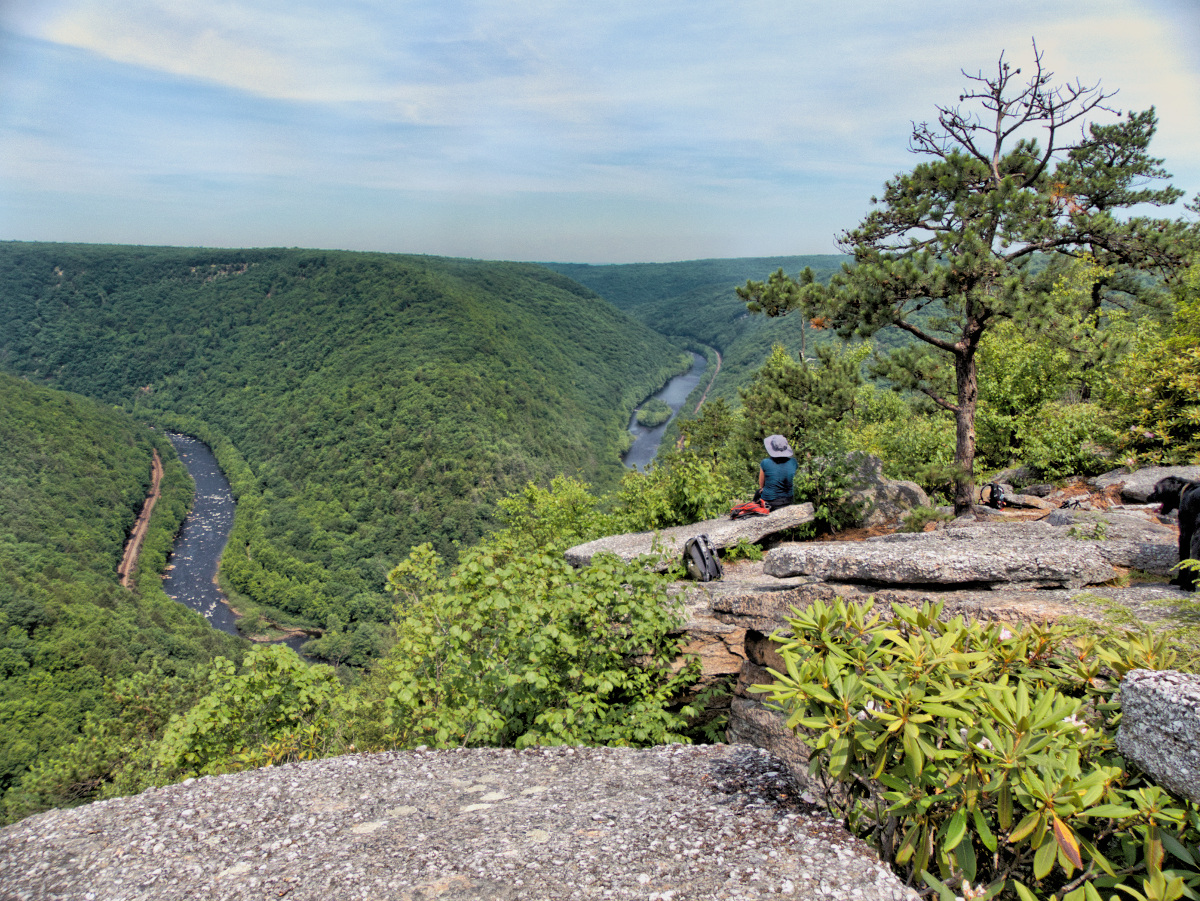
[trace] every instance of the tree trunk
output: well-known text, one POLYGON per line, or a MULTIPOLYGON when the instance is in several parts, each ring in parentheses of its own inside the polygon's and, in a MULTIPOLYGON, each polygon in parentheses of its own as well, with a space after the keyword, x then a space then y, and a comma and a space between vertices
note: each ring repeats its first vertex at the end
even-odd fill
MULTIPOLYGON (((1080 400, 1085 403, 1091 400, 1091 386, 1090 382, 1095 366, 1094 360, 1089 356, 1083 362, 1081 367, 1080 386, 1081 384, 1080 400)), ((1095 317, 1096 327, 1099 328, 1099 315, 1102 308, 1103 291, 1104 285, 1102 281, 1098 279, 1093 281, 1091 291, 1091 304, 1086 317, 1095 317)))
POLYGON ((956 467, 954 507, 957 516, 971 511, 974 502, 974 475, 973 466, 976 447, 975 420, 977 404, 977 374, 974 354, 975 346, 958 347, 955 352, 955 364, 957 392, 955 469, 956 467))

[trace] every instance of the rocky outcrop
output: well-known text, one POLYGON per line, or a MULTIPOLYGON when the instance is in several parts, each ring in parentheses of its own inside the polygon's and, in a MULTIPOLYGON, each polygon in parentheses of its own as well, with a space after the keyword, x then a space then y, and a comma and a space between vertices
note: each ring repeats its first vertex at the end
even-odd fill
MULTIPOLYGON (((595 540, 569 549, 565 554, 566 561, 574 566, 586 566, 597 553, 610 552, 627 561, 642 555, 664 551, 673 559, 679 557, 687 540, 701 534, 707 534, 717 550, 737 544, 741 539, 753 544, 768 536, 812 522, 815 516, 812 503, 803 503, 778 509, 765 516, 750 516, 735 520, 728 517, 654 531, 611 536, 595 540)), ((664 570, 669 564, 669 560, 659 567, 664 570)))
POLYGON ((1122 718, 1116 741, 1120 752, 1167 789, 1200 803, 1200 675, 1169 671, 1134 670, 1127 674, 1120 686, 1122 718))
POLYGON ((1101 604, 1115 604, 1146 621, 1171 615, 1173 600, 1183 605, 1188 597, 1173 587, 1156 583, 1124 587, 1106 584, 1131 568, 1167 576, 1174 561, 1176 531, 1146 515, 1059 511, 1055 526, 1048 523, 955 521, 938 532, 890 535, 859 541, 785 543, 769 552, 763 562, 727 565, 724 580, 710 583, 677 583, 677 591, 683 593, 687 615, 686 636, 689 648, 702 658, 706 677, 740 673, 750 636, 786 629, 791 610, 840 596, 858 601, 873 597, 885 616, 892 602, 917 606, 931 602, 942 602, 945 615, 1018 623, 1052 620, 1067 616, 1101 616, 1101 604))
POLYGON ((1171 528, 1138 517, 1112 513, 1104 517, 1081 515, 1070 519, 1072 525, 1053 525, 1043 522, 1008 523, 957 521, 942 530, 928 533, 884 535, 861 542, 799 543, 782 545, 768 553, 762 570, 769 576, 784 577, 804 575, 826 582, 918 586, 975 586, 1024 588, 1077 587, 1107 582, 1115 578, 1123 567, 1167 576, 1175 562, 1171 528))
POLYGON ((803 780, 807 771, 807 751, 787 727, 783 715, 769 708, 751 686, 772 681, 769 669, 782 667, 769 636, 777 632, 787 635, 792 610, 840 597, 860 602, 872 597, 881 616, 890 618, 892 602, 913 606, 941 602, 944 617, 963 616, 1012 624, 1042 622, 1068 617, 1103 619, 1107 608, 1118 607, 1134 621, 1167 623, 1189 615, 1189 596, 1167 584, 1114 585, 1119 575, 1132 569, 1166 575, 1174 563, 1177 532, 1148 510, 1091 512, 1060 510, 1040 522, 956 520, 931 533, 886 535, 861 541, 826 541, 783 544, 770 551, 763 562, 728 565, 722 582, 683 585, 690 615, 689 639, 699 646, 709 622, 725 630, 710 637, 723 643, 725 676, 736 681, 729 728, 730 739, 771 749, 803 780), (733 636, 740 634, 742 643, 739 655, 733 636))
POLYGON ((0 831, 0 898, 164 901, 285 898, 295 901, 364 898, 444 901, 638 898, 659 901, 707 901, 714 898, 916 899, 868 848, 808 802, 780 759, 760 749, 731 745, 672 746, 641 750, 619 748, 423 751, 348 756, 195 780, 131 797, 40 814, 0 831))
POLYGON ((929 498, 920 486, 913 482, 887 479, 882 473, 882 463, 877 457, 856 451, 849 457, 856 468, 853 497, 862 507, 861 525, 867 529, 898 523, 906 513, 916 508, 929 506, 929 498))

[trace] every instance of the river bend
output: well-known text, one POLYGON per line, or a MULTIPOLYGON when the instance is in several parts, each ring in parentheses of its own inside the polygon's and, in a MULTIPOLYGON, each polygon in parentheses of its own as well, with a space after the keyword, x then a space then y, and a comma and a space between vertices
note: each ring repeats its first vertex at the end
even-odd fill
MULTIPOLYGON (((169 559, 163 587, 168 596, 204 616, 213 627, 230 634, 238 635, 237 618, 216 581, 218 565, 233 526, 235 507, 230 485, 209 447, 196 438, 174 433, 167 433, 179 457, 195 483, 194 505, 186 518, 169 559)), ((296 636, 282 642, 298 652, 308 636, 296 636)))
POLYGON ((624 456, 623 461, 627 467, 634 469, 645 469, 655 458, 667 427, 677 416, 687 398, 700 382, 707 367, 707 361, 702 355, 692 352, 693 365, 687 372, 670 380, 667 385, 651 398, 662 400, 671 407, 672 415, 667 421, 656 427, 648 428, 637 423, 637 409, 632 415, 628 431, 634 436, 634 443, 624 456))

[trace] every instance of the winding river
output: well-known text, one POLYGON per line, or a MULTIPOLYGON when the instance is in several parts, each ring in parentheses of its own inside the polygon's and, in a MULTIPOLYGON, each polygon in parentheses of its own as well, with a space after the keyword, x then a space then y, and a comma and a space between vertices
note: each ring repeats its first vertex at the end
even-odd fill
MULTIPOLYGON (((176 452, 195 483, 195 497, 193 507, 186 518, 169 559, 163 586, 167 595, 204 616, 213 627, 230 634, 239 635, 236 625, 237 617, 229 606, 227 598, 216 583, 217 567, 233 525, 235 506, 230 486, 209 447, 196 438, 174 433, 167 433, 176 452)), ((298 653, 307 636, 297 636, 282 641, 298 653)))
POLYGON ((648 428, 637 423, 637 411, 635 410, 629 426, 630 433, 634 435, 634 443, 623 458, 624 465, 633 469, 645 469, 655 458, 665 432, 671 421, 675 419, 687 398, 700 382, 707 367, 707 361, 702 355, 692 352, 693 365, 687 372, 670 380, 667 385, 651 398, 665 401, 672 408, 672 417, 659 426, 648 428))
MULTIPOLYGON (((193 508, 186 518, 170 557, 163 585, 168 596, 203 615, 213 627, 237 636, 236 616, 216 581, 218 564, 233 526, 235 507, 230 486, 209 447, 194 437, 173 433, 167 434, 196 487, 193 508)), ((708 363, 703 356, 693 352, 693 365, 687 372, 670 380, 667 385, 653 396, 671 406, 672 417, 661 425, 649 429, 636 423, 636 410, 628 427, 635 441, 624 457, 625 466, 644 469, 655 457, 667 428, 704 375, 708 363)), ((284 643, 298 652, 307 636, 287 638, 284 643)))

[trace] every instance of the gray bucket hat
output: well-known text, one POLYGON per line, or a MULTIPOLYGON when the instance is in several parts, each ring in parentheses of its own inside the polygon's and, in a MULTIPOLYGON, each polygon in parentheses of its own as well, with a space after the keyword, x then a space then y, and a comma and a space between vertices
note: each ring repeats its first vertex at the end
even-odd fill
POLYGON ((794 453, 787 440, 784 436, 776 434, 768 437, 764 439, 764 445, 769 455, 773 457, 788 458, 793 457, 794 453))

